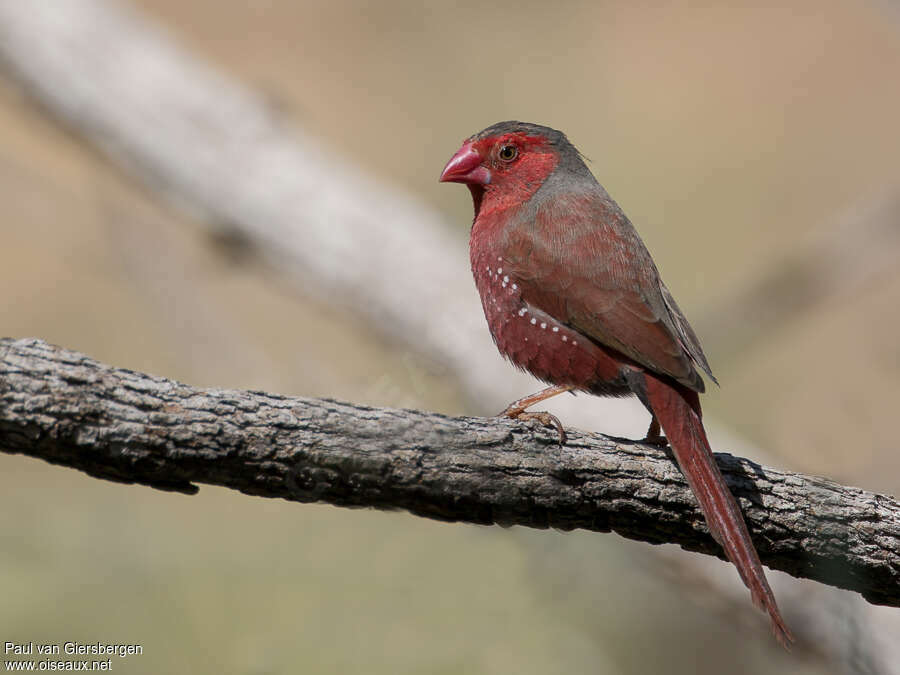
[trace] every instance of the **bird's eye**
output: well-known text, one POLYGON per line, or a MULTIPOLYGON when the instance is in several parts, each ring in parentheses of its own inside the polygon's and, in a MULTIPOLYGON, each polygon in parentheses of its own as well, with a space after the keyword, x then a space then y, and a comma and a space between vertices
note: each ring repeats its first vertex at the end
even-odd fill
POLYGON ((498 156, 502 161, 509 162, 513 161, 517 157, 518 153, 518 149, 513 145, 504 145, 499 149, 498 156))

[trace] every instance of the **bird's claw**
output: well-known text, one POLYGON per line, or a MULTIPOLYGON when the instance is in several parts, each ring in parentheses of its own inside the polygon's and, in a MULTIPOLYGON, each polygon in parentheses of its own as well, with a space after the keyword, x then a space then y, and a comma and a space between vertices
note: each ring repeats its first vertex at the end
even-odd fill
POLYGON ((567 441, 567 436, 563 426, 559 419, 555 416, 548 412, 528 412, 517 409, 508 409, 498 416, 504 417, 528 423, 535 420, 545 427, 552 427, 556 429, 559 435, 559 441, 560 445, 565 445, 567 441))
POLYGON ((668 441, 661 433, 661 428, 658 421, 654 415, 649 426, 646 436, 638 442, 664 448, 668 446, 668 441))

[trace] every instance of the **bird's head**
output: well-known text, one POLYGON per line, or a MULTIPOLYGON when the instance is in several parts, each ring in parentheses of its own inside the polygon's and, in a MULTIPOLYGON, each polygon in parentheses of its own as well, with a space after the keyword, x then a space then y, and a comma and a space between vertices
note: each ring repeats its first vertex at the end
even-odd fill
POLYGON ((579 172, 587 171, 578 152, 571 144, 563 133, 545 126, 514 121, 508 121, 495 124, 468 138, 446 165, 440 177, 441 182, 465 183, 473 193, 477 211, 483 199, 510 205, 527 201, 557 169, 579 172))

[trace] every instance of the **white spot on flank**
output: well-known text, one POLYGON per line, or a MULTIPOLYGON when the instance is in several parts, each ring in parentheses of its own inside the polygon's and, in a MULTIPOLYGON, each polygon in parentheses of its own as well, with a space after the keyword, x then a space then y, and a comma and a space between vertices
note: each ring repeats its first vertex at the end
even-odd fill
POLYGON ((573 340, 573 346, 577 346, 578 343, 576 343, 578 342, 573 340))
POLYGON ((567 336, 565 335, 562 336, 562 341, 565 342, 567 341, 567 336))
POLYGON ((518 288, 516 283, 513 283, 512 285, 512 289, 515 290, 518 288))
POLYGON ((504 285, 509 282, 509 278, 508 275, 505 275, 503 278, 504 285))
POLYGON ((506 288, 507 287, 507 283, 505 282, 502 283, 502 288, 506 288))
POLYGON ((504 273, 503 272, 503 268, 501 267, 500 269, 499 267, 497 273, 500 274, 504 273))
POLYGON ((525 315, 526 314, 528 310, 527 309, 523 307, 518 311, 518 315, 521 317, 525 315))
POLYGON ((555 333, 559 331, 559 328, 556 326, 555 325, 552 329, 555 333))
POLYGON ((533 326, 534 325, 537 323, 536 318, 532 317, 530 322, 533 326))
POLYGON ((497 260, 500 262, 502 262, 502 256, 498 256, 497 260))
POLYGON ((544 322, 542 322, 541 325, 541 329, 546 329, 547 324, 544 322))

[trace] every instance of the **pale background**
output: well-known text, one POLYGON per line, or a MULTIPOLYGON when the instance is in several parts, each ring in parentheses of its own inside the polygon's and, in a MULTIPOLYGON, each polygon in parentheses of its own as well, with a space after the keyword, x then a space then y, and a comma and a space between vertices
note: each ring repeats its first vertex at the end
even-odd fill
MULTIPOLYGON (((516 118, 560 127, 592 161, 590 166, 638 227, 685 313, 698 325, 715 322, 710 313, 847 217, 900 189, 900 9, 890 3, 812 2, 762 9, 747 5, 635 7, 630 3, 329 3, 143 0, 136 5, 190 50, 264 95, 290 119, 375 175, 432 203, 465 238, 472 205, 464 188, 436 184, 440 169, 464 137, 497 120, 516 118)), ((779 652, 762 621, 748 621, 699 587, 680 594, 678 576, 658 567, 651 548, 607 535, 526 531, 439 524, 409 516, 262 500, 207 487, 191 498, 105 483, 33 460, 3 455, 4 488, 0 497, 0 640, 139 642, 146 654, 113 665, 118 672, 333 673, 437 673, 866 672, 864 664, 827 662, 804 647, 791 658, 779 652)), ((236 259, 189 224, 192 217, 117 169, 80 138, 56 125, 0 70, 1 334, 40 337, 114 364, 205 386, 243 387, 453 413, 489 414, 466 401, 441 367, 375 337, 363 322, 336 309, 326 298, 300 297, 251 260, 236 259)), ((763 339, 734 349, 741 337, 704 343, 721 385, 704 399, 711 418, 744 434, 781 465, 891 494, 900 486, 894 424, 900 395, 900 271, 891 271, 846 295, 806 308, 763 339)))

